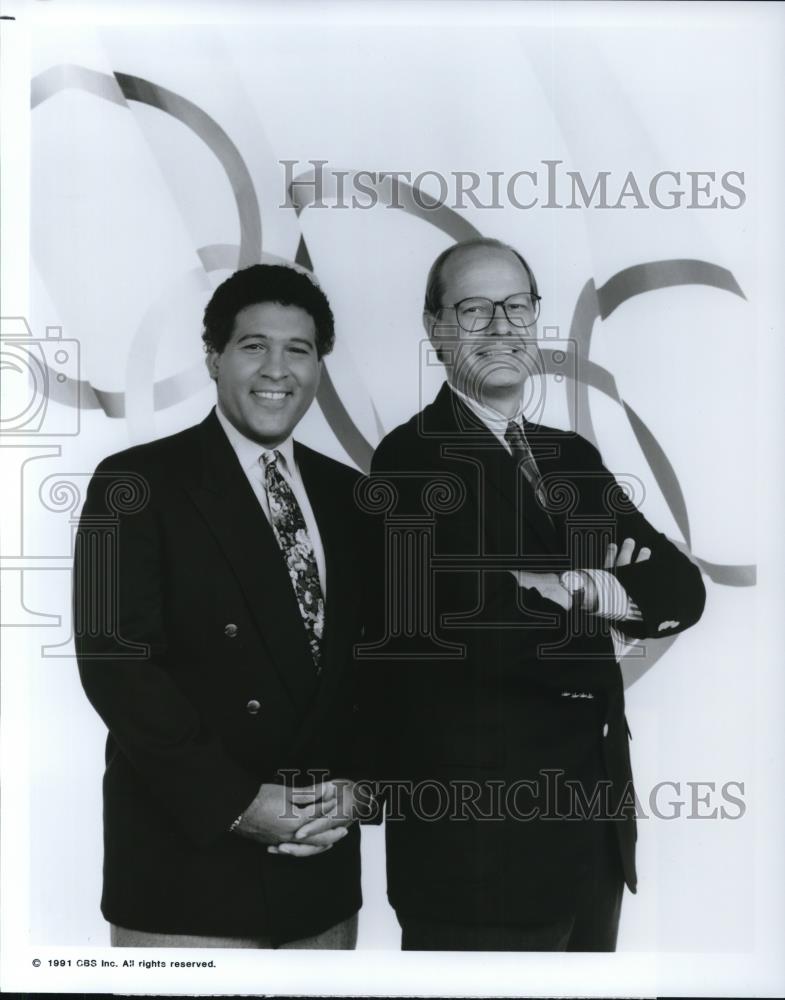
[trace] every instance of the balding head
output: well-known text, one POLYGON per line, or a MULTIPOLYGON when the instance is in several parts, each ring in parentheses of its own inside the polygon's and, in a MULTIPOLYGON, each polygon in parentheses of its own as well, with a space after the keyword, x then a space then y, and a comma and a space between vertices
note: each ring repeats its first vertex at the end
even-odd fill
POLYGON ((526 288, 536 294, 538 291, 535 277, 526 260, 511 246, 497 239, 480 237, 454 244, 442 252, 433 263, 428 274, 425 296, 424 313, 436 317, 441 307, 453 304, 445 300, 444 296, 446 279, 454 268, 463 261, 463 267, 470 266, 473 261, 491 260, 510 255, 518 262, 525 273, 527 280, 526 288))

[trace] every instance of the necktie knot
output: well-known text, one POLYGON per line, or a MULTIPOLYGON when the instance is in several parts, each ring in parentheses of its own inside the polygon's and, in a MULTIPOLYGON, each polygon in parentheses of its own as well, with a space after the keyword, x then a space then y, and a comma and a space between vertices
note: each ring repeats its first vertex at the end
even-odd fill
POLYGON ((512 457, 515 461, 535 495, 538 504, 553 529, 553 522, 548 511, 547 498, 542 482, 542 477, 532 450, 520 425, 514 421, 510 421, 505 432, 505 440, 510 449, 512 457))
POLYGON ((540 503, 544 506, 544 495, 541 484, 541 476, 531 448, 520 425, 513 421, 509 421, 505 435, 505 440, 509 446, 512 456, 518 463, 525 477, 536 493, 540 503))
POLYGON ((264 468, 267 469, 277 466, 282 454, 277 450, 269 451, 265 450, 260 456, 260 461, 264 468))
POLYGON ((513 451, 520 450, 530 451, 522 430, 519 424, 512 420, 508 423, 505 435, 505 439, 513 451))

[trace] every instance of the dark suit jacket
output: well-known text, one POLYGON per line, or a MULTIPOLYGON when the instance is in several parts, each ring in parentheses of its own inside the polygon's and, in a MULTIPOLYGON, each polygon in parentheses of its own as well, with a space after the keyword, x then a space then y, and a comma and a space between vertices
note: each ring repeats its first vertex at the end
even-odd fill
POLYGON ((109 729, 104 784, 104 881, 102 913, 113 924, 152 931, 225 936, 269 935, 277 941, 312 935, 353 914, 361 904, 358 828, 324 854, 303 860, 269 855, 264 846, 226 831, 265 782, 280 781, 279 769, 316 769, 340 778, 352 772, 356 712, 351 648, 358 635, 365 546, 352 510, 357 472, 296 442, 295 455, 320 528, 327 568, 326 622, 321 677, 318 682, 288 573, 271 529, 213 411, 199 426, 103 460, 91 480, 77 536, 74 597, 76 648, 83 688, 109 729))
POLYGON ((593 446, 575 434, 530 424, 525 428, 553 507, 551 526, 512 457, 445 384, 433 404, 385 437, 374 456, 372 484, 388 480, 395 493, 395 506, 385 514, 387 558, 395 560, 384 598, 376 597, 375 645, 366 645, 368 698, 378 716, 377 773, 392 782, 411 781, 420 791, 388 803, 387 836, 388 895, 399 913, 457 922, 505 924, 554 919, 565 913, 590 869, 591 843, 607 825, 584 821, 598 780, 609 785, 604 813, 613 816, 625 881, 635 891, 633 799, 622 681, 607 623, 595 617, 561 611, 533 590, 520 590, 508 568, 560 571, 569 568, 601 568, 607 543, 630 537, 653 550, 649 561, 617 569, 615 574, 642 613, 642 622, 619 625, 630 637, 668 636, 692 625, 701 615, 706 595, 699 571, 625 499, 593 446), (450 809, 463 794, 462 819, 448 818, 433 782, 450 789, 450 809), (412 554, 419 546, 428 550, 419 568, 412 554), (578 793, 590 801, 581 808, 578 793))

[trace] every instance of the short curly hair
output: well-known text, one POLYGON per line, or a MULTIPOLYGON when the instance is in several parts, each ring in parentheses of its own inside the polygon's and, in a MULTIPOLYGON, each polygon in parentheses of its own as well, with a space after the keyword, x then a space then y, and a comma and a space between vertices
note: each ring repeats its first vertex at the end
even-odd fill
POLYGON ((320 358, 332 351, 335 339, 334 318, 328 299, 320 287, 304 272, 289 266, 273 264, 257 264, 237 271, 215 290, 204 312, 202 338, 206 350, 222 353, 231 337, 237 314, 247 306, 268 302, 300 307, 311 316, 315 324, 317 353, 320 358))

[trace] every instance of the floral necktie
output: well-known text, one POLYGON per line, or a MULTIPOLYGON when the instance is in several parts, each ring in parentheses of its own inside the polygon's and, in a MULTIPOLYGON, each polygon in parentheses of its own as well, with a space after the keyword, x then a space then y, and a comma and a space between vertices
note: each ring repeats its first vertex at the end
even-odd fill
POLYGON ((278 451, 264 453, 261 458, 265 471, 265 480, 270 512, 270 520, 276 539, 284 557, 303 621, 317 673, 320 669, 320 656, 325 614, 323 597, 313 545, 307 529, 301 509, 291 488, 283 477, 278 467, 278 462, 281 457, 278 451))

